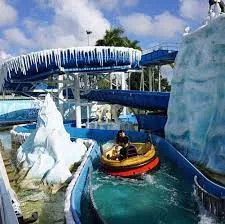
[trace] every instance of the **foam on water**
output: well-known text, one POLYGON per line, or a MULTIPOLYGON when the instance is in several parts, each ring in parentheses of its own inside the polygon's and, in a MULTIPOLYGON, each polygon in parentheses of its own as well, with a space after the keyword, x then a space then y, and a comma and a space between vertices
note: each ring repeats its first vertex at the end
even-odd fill
POLYGON ((207 211, 205 209, 200 203, 198 203, 199 209, 199 214, 200 222, 199 220, 198 224, 217 224, 221 223, 219 224, 225 223, 221 221, 220 223, 216 218, 217 217, 213 217, 212 214, 211 214, 207 211))
POLYGON ((200 219, 198 216, 198 206, 192 193, 193 189, 191 185, 186 182, 180 174, 174 171, 173 167, 168 164, 163 162, 161 165, 161 169, 150 175, 145 175, 138 179, 129 179, 110 177, 100 172, 94 172, 92 178, 92 182, 94 185, 101 185, 94 189, 94 198, 98 209, 101 214, 108 223, 149 223, 151 219, 151 223, 180 223, 185 224, 194 223, 198 223, 200 219))

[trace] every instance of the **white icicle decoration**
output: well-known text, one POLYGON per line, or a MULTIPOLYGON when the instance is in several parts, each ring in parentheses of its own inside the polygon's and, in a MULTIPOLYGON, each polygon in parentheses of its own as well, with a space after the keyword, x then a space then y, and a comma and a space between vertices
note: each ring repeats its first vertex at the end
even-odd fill
POLYGON ((100 66, 104 66, 102 65, 110 59, 116 60, 115 61, 116 66, 119 60, 121 60, 124 62, 128 60, 131 65, 135 63, 138 64, 141 59, 141 51, 130 48, 120 47, 92 47, 77 47, 61 49, 62 48, 56 49, 45 50, 15 57, 8 60, 3 63, 0 68, 0 76, 1 74, 0 82, 0 89, 7 78, 7 74, 11 77, 12 72, 16 74, 22 72, 25 76, 34 64, 37 72, 40 64, 44 64, 46 68, 54 62, 55 66, 62 67, 62 64, 66 64, 71 61, 68 59, 75 60, 75 66, 77 68, 79 64, 77 59, 81 57, 84 61, 84 56, 87 64, 90 65, 95 57, 100 66))

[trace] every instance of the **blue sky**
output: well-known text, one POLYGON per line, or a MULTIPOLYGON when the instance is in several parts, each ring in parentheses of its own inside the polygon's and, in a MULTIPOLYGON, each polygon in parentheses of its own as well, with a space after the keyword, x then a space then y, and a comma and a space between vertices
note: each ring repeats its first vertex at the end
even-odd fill
POLYGON ((90 35, 91 45, 94 45, 95 41, 103 36, 106 30, 113 26, 123 26, 129 38, 139 40, 142 48, 146 49, 156 44, 163 42, 167 42, 172 43, 181 41, 183 30, 187 25, 194 29, 203 23, 204 19, 207 15, 208 0, 0 0, 0 6, 1 10, 0 19, 0 58, 4 59, 12 55, 14 56, 33 51, 52 48, 79 46, 83 46, 87 45, 87 37, 85 31, 88 28, 94 32, 90 35))

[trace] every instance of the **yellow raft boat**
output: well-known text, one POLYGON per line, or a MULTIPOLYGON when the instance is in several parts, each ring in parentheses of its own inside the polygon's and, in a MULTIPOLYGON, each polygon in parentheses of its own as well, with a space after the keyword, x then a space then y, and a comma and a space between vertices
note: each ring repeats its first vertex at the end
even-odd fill
MULTIPOLYGON (((125 159, 121 160, 119 158, 119 149, 117 145, 115 145, 104 152, 101 158, 101 162, 103 171, 111 175, 116 176, 127 177, 136 176, 141 174, 152 170, 158 166, 159 164, 159 159, 156 153, 156 151, 154 145, 150 143, 132 143, 131 145, 135 147, 136 149, 136 153, 129 154, 129 148, 127 151, 127 155, 125 159)), ((134 150, 131 151, 134 152, 134 150)))

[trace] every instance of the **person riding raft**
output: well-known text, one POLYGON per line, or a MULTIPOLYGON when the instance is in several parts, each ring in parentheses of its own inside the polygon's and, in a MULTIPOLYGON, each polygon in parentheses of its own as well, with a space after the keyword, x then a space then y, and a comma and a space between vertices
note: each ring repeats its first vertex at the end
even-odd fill
POLYGON ((127 137, 125 131, 121 130, 117 133, 116 141, 117 145, 122 147, 121 149, 120 147, 119 158, 121 160, 126 159, 128 157, 135 156, 137 155, 137 151, 136 147, 130 144, 128 136, 127 137))

